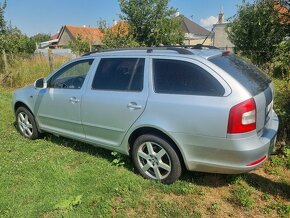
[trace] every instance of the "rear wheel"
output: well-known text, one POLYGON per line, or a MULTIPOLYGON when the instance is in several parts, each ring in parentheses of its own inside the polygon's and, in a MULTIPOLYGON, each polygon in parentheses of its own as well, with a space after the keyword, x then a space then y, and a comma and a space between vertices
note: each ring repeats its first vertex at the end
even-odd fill
POLYGON ((160 180, 161 182, 169 184, 177 180, 180 176, 182 172, 181 162, 176 152, 172 146, 168 142, 162 138, 154 135, 140 135, 134 143, 132 151, 132 158, 135 165, 140 174, 144 177, 148 179, 160 180))
POLYGON ((19 107, 16 111, 16 118, 17 126, 21 134, 25 137, 33 140, 39 138, 39 134, 34 117, 28 109, 24 107, 19 107))

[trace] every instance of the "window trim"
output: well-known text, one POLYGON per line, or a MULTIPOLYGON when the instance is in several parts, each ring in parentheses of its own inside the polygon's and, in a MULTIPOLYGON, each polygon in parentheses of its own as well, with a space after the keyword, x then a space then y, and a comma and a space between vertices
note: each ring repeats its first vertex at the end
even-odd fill
POLYGON ((151 76, 151 81, 153 93, 159 95, 176 95, 189 96, 208 97, 225 97, 231 94, 232 90, 231 89, 225 80, 214 70, 209 66, 206 63, 207 60, 203 60, 205 61, 205 63, 202 62, 192 57, 177 57, 159 56, 153 56, 150 58, 151 76), (155 59, 167 60, 180 61, 187 62, 196 65, 206 71, 222 86, 224 90, 224 94, 219 96, 210 95, 192 94, 171 93, 162 93, 156 92, 155 88, 154 73, 154 67, 153 63, 155 59))
POLYGON ((129 56, 121 56, 123 57, 117 56, 104 56, 99 58, 97 66, 96 66, 92 81, 91 82, 91 90, 95 91, 110 92, 118 92, 123 93, 127 92, 134 93, 142 93, 145 89, 145 79, 146 61, 146 57, 139 57, 133 56, 135 57, 129 56), (142 89, 138 91, 134 90, 125 90, 107 89, 97 89, 93 87, 93 84, 99 67, 101 62, 104 59, 139 59, 143 59, 144 61, 143 74, 143 78, 142 89))

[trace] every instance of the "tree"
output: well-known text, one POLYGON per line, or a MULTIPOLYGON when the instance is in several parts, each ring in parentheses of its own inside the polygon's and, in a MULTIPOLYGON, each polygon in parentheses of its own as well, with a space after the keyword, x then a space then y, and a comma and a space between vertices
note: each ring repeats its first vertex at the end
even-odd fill
POLYGON ((83 39, 79 36, 78 35, 75 41, 70 41, 69 44, 70 49, 71 47, 72 52, 73 52, 79 55, 90 51, 90 43, 87 41, 83 39))
POLYGON ((3 4, 0 3, 0 34, 4 32, 5 31, 6 23, 4 16, 5 9, 7 5, 7 1, 5 0, 3 4))
POLYGON ((113 48, 119 48, 138 47, 139 45, 139 43, 135 41, 135 40, 131 34, 129 32, 129 27, 127 23, 123 21, 120 22, 111 28, 105 28, 103 31, 104 34, 102 42, 103 42, 103 46, 102 47, 106 49, 113 48))
POLYGON ((16 27, 11 26, 13 25, 7 25, 7 23, 4 16, 5 9, 7 5, 7 1, 5 0, 3 4, 0 4, 0 51, 4 50, 5 52, 12 53, 33 53, 35 49, 35 44, 34 40, 21 33, 21 31, 16 27))
POLYGON ((175 17, 176 9, 167 7, 169 0, 119 0, 121 10, 123 14, 121 18, 127 21, 130 27, 129 31, 132 36, 140 45, 151 46, 157 46, 161 44, 167 45, 174 44, 182 44, 183 40, 183 34, 180 25, 181 20, 177 17, 175 17))
POLYGON ((33 40, 37 43, 48 41, 51 37, 49 34, 41 33, 39 33, 31 37, 32 41, 33 40))
POLYGON ((278 10, 274 5, 274 1, 270 0, 257 0, 252 4, 248 3, 241 6, 239 6, 237 14, 235 16, 228 25, 228 31, 229 39, 234 43, 236 51, 241 51, 244 55, 248 56, 254 63, 259 64, 263 64, 268 61, 272 59, 275 53, 275 50, 279 43, 286 37, 290 30, 289 26, 289 22, 282 22, 279 16, 278 10))

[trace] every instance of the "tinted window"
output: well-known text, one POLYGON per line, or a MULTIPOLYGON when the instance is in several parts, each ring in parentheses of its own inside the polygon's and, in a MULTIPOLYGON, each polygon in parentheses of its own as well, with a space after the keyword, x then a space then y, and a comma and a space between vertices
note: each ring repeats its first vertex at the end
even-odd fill
POLYGON ((144 65, 145 59, 139 58, 107 58, 101 59, 94 78, 92 86, 93 89, 108 90, 131 91, 140 91, 143 89, 143 85, 144 65))
POLYGON ((53 76, 48 83, 50 88, 74 89, 79 89, 82 87, 83 83, 92 63, 93 63, 93 59, 89 59, 87 60, 83 60, 74 62, 66 66, 61 69, 56 73, 53 76))
POLYGON ((188 62, 176 60, 158 59, 153 60, 154 82, 155 93, 181 94, 197 95, 218 96, 222 96, 225 91, 221 84, 210 74, 202 68, 194 64, 188 62))
POLYGON ((210 59, 211 63, 212 62, 221 68, 233 77, 239 82, 254 96, 263 91, 268 87, 271 81, 267 75, 265 74, 255 66, 238 57, 234 55, 230 55, 228 56, 221 56, 210 59))

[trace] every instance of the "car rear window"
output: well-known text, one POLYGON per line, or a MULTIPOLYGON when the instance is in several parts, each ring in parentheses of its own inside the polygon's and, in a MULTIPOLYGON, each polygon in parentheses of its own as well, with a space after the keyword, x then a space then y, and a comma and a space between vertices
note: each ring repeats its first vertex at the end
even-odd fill
POLYGON ((208 60, 210 61, 216 65, 221 68, 233 77, 239 82, 254 96, 265 90, 269 85, 271 81, 271 79, 257 67, 250 63, 234 55, 229 55, 227 56, 221 56, 215 57, 208 60))
POLYGON ((167 59, 154 59, 153 62, 154 88, 156 93, 169 94, 192 95, 215 96, 223 96, 225 92, 223 87, 211 74, 204 69, 192 63, 184 61, 167 59))

